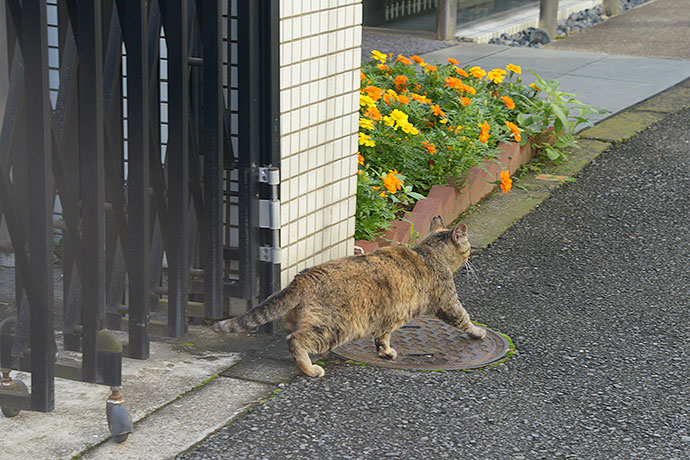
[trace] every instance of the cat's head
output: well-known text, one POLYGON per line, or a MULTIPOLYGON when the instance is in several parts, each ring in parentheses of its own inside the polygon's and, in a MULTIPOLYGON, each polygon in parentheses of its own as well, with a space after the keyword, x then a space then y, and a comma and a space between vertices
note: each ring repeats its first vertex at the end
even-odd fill
POLYGON ((423 244, 433 251, 442 254, 447 261, 451 264, 453 270, 456 270, 468 261, 470 254, 470 244, 467 233, 467 228, 465 224, 459 223, 451 229, 448 229, 439 215, 432 218, 428 235, 420 245, 423 244))

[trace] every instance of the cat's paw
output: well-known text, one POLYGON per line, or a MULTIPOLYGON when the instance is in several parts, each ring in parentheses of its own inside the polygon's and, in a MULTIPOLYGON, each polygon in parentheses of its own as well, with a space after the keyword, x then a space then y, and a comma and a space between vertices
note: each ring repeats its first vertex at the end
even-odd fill
POLYGON ((304 372, 311 377, 315 378, 319 378, 324 376, 325 375, 325 371, 324 370, 321 366, 317 365, 311 365, 308 370, 304 372))
POLYGON ((471 331, 466 331, 470 338, 475 339, 481 339, 485 337, 487 332, 486 333, 486 329, 479 327, 474 326, 471 331))
POLYGON ((385 352, 382 348, 377 353, 379 357, 392 360, 396 359, 397 355, 396 349, 390 348, 386 351, 385 352))

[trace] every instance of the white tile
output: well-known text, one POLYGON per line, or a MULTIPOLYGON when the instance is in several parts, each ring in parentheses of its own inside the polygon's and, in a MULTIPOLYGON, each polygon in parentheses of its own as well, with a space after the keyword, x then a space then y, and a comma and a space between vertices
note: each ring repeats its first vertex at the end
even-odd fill
POLYGON ((293 6, 294 0, 282 0, 281 2, 280 9, 279 13, 281 18, 283 18, 288 17, 293 15, 293 6))
POLYGON ((293 15, 301 15, 302 13, 302 1, 300 0, 295 0, 297 1, 293 1, 293 5, 292 12, 293 15))
POLYGON ((296 86, 301 84, 303 80, 302 79, 302 64, 295 64, 290 66, 291 72, 291 86, 296 86))
MULTIPOLYGON (((298 229, 296 223, 291 223, 293 224, 288 225, 288 247, 294 243, 298 238, 298 229)), ((293 256, 288 259, 294 261, 294 254, 293 256)))
POLYGON ((298 270, 302 270, 299 266, 299 263, 301 263, 307 258, 306 249, 306 243, 305 241, 301 241, 297 243, 297 258, 300 262, 298 263, 298 270))
POLYGON ((292 33, 293 19, 285 19, 280 21, 281 42, 292 41, 292 33))
POLYGON ((321 145, 315 149, 316 153, 316 164, 322 167, 325 163, 325 149, 326 149, 324 145, 321 145))
POLYGON ((362 4, 358 1, 355 5, 354 15, 353 24, 357 24, 358 25, 362 24, 362 4))
MULTIPOLYGON (((319 65, 320 61, 318 59, 314 59, 309 62, 310 74, 310 81, 318 81, 321 76, 319 72, 319 65)), ((313 56, 316 57, 319 53, 317 48, 316 52, 313 52, 313 56)), ((318 40, 316 40, 317 46, 318 49, 318 40)))
MULTIPOLYGON (((298 203, 295 199, 289 202, 290 211, 289 213, 290 217, 289 222, 294 222, 298 219, 299 215, 298 210, 298 203)), ((296 228, 293 235, 293 233, 289 233, 288 236, 289 234, 290 241, 295 241, 296 233, 296 228)))
POLYGON ((299 149, 300 151, 304 151, 308 149, 308 134, 306 130, 301 130, 299 134, 299 149))
MULTIPOLYGON (((310 191, 307 195, 307 212, 308 214, 313 216, 313 214, 316 210, 316 193, 317 195, 316 187, 314 187, 314 189, 310 191)), ((315 171, 310 174, 315 175, 315 171)))
MULTIPOLYGON (((300 218, 297 223, 298 229, 298 237, 299 239, 303 239, 307 234, 307 223, 306 218, 300 218)), ((306 205, 304 208, 306 209, 306 205)), ((301 205, 300 208, 302 208, 301 205)), ((303 259, 303 257, 300 258, 303 259)))
POLYGON ((286 91, 290 91, 291 96, 290 97, 291 105, 289 110, 293 110, 299 107, 300 107, 301 95, 301 88, 298 86, 286 91))
POLYGON ((290 146, 290 150, 292 154, 297 154, 300 150, 300 134, 301 133, 297 132, 290 135, 290 140, 291 144, 290 146))

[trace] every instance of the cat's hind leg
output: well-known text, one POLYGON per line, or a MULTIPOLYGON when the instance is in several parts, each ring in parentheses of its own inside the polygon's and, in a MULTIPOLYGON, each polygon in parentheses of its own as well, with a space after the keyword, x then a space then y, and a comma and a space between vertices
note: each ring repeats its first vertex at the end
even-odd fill
POLYGON ((395 349, 391 348, 390 344, 390 340, 391 332, 387 332, 381 336, 374 338, 374 342, 376 347, 377 353, 379 357, 393 360, 397 357, 397 353, 395 349))
POLYGON ((485 329, 474 325, 471 321, 469 315, 460 302, 456 301, 457 302, 449 306, 444 306, 438 309, 436 313, 437 317, 443 321, 462 330, 469 336, 474 339, 481 339, 487 334, 485 329))
POLYGON ((309 354, 312 348, 309 346, 310 338, 309 334, 302 331, 297 331, 287 336, 287 343, 289 350, 296 362, 299 368, 306 374, 314 378, 322 377, 325 373, 324 369, 318 365, 312 364, 309 354))

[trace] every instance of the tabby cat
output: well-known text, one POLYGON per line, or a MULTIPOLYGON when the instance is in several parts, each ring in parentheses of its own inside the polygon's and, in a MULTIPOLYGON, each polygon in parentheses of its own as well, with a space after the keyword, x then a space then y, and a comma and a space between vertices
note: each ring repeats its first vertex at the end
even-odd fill
POLYGON ((302 371, 312 377, 324 376, 323 367, 311 363, 309 354, 324 354, 349 341, 364 337, 373 337, 378 356, 394 360, 398 354, 389 344, 391 333, 420 315, 434 314, 443 321, 457 327, 474 339, 485 337, 485 330, 472 324, 468 314, 458 299, 453 280, 453 273, 467 262, 470 252, 466 226, 460 223, 451 230, 446 229, 440 217, 435 217, 432 221, 429 235, 412 248, 406 246, 386 247, 367 254, 352 256, 328 262, 303 271, 283 290, 271 296, 242 316, 218 322, 213 328, 219 332, 235 332, 254 328, 282 316, 287 328, 293 332, 286 337, 289 350, 302 371))

